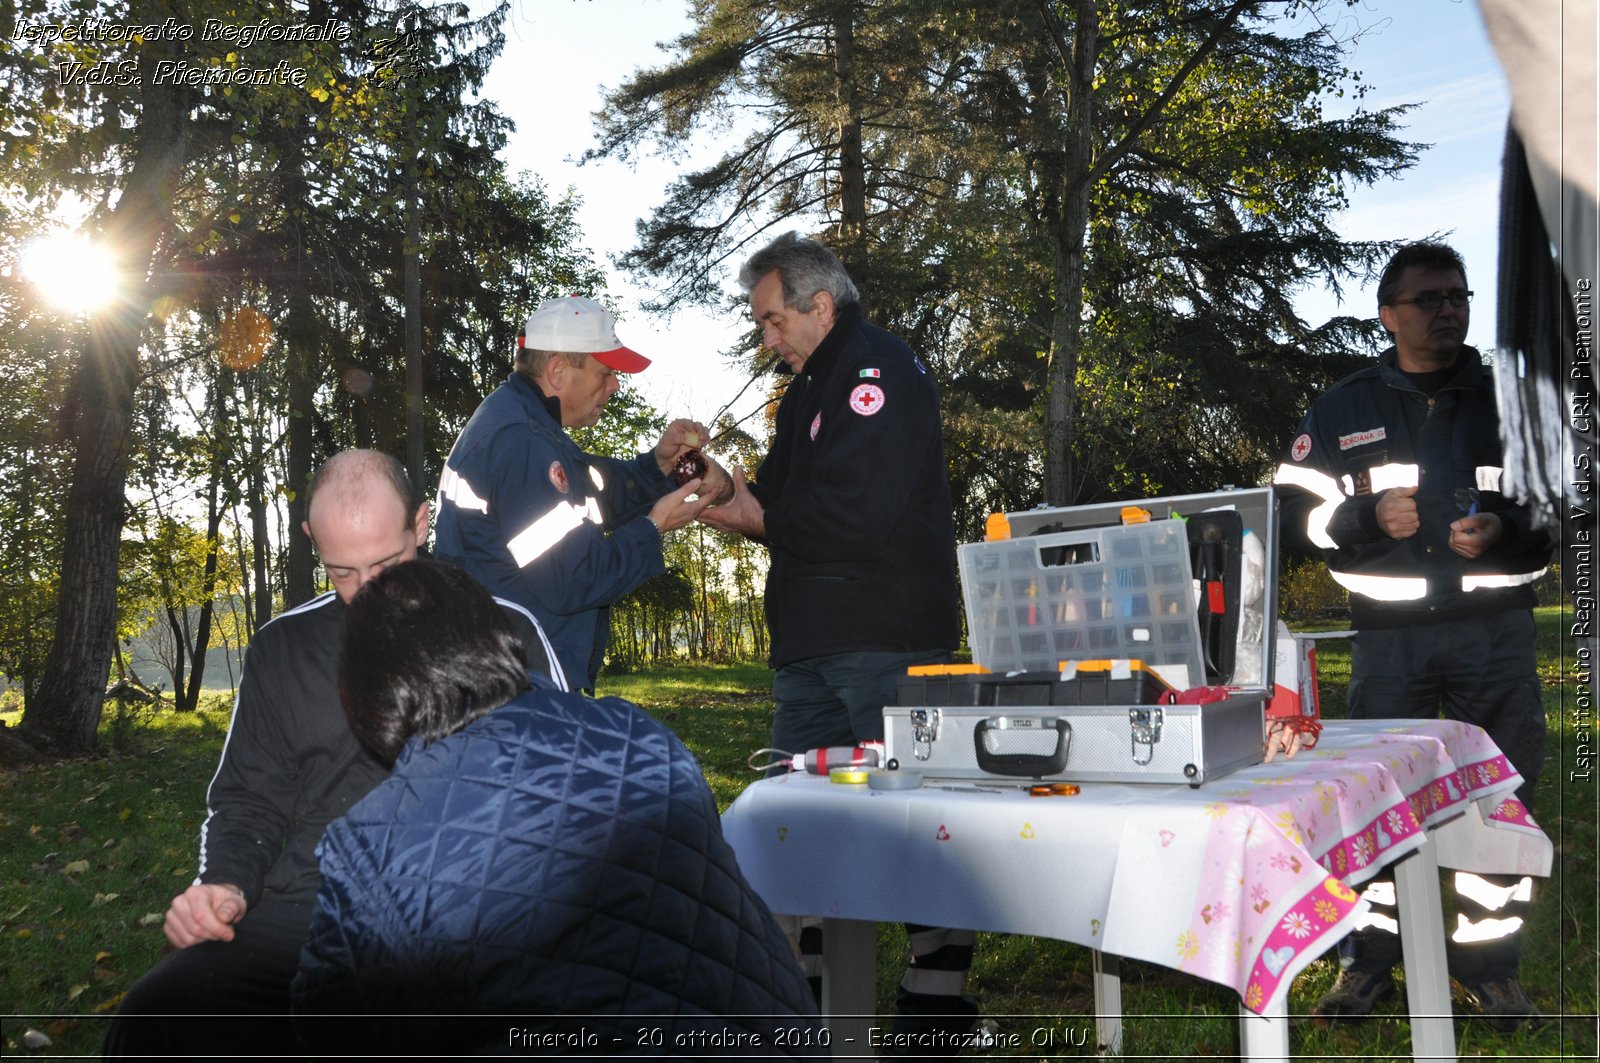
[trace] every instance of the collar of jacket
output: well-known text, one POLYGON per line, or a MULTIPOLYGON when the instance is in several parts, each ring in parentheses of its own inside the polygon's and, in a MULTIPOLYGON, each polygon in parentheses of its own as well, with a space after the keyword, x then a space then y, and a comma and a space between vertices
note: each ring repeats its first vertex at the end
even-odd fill
MULTIPOLYGON (((1479 388, 1484 385, 1484 370, 1480 353, 1475 347, 1463 344, 1460 348, 1455 366, 1455 375, 1439 390, 1479 388)), ((1378 365, 1379 374, 1384 383, 1391 387, 1407 391, 1417 391, 1417 387, 1398 365, 1397 349, 1393 345, 1380 354, 1378 365)))
POLYGON ((859 303, 851 303, 835 309, 835 324, 804 363, 798 375, 806 376, 818 381, 825 379, 838 359, 838 355, 844 344, 846 335, 864 319, 859 303))
POLYGON ((559 429, 564 429, 561 422, 559 398, 545 395, 535 383, 519 372, 513 372, 508 379, 507 383, 526 403, 543 409, 559 429))

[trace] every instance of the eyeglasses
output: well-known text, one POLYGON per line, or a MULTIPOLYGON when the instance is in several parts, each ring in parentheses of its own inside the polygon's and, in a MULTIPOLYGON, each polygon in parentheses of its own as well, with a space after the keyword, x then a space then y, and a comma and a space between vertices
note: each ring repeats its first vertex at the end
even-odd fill
POLYGON ((1390 305, 1414 304, 1420 309, 1428 312, 1437 311, 1447 300, 1453 308, 1461 309, 1471 302, 1474 292, 1467 290, 1454 290, 1449 292, 1425 291, 1409 299, 1395 299, 1390 305))

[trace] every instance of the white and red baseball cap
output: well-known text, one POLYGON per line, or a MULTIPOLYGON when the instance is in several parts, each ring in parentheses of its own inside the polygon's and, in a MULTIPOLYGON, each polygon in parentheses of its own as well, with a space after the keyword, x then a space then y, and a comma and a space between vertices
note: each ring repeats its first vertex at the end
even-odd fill
POLYGON ((614 319, 606 309, 595 301, 578 295, 545 300, 529 317, 518 347, 536 350, 587 353, 606 366, 622 373, 639 373, 650 364, 650 360, 623 345, 616 335, 614 319))

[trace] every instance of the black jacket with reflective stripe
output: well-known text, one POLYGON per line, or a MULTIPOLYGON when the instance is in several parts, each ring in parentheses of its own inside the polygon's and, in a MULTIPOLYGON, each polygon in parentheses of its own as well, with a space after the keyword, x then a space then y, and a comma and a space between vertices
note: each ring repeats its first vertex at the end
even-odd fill
POLYGON ((1351 590, 1351 618, 1356 628, 1381 628, 1531 607, 1537 599, 1528 577, 1546 567, 1550 556, 1549 534, 1531 527, 1529 510, 1501 494, 1497 486, 1503 459, 1493 385, 1476 349, 1463 345, 1455 375, 1430 398, 1399 369, 1394 348, 1387 349, 1374 364, 1349 375, 1318 398, 1302 422, 1275 479, 1284 489, 1284 521, 1316 540, 1319 526, 1333 545, 1321 544, 1331 572, 1351 590), (1450 523, 1466 514, 1460 489, 1475 489, 1479 511, 1499 514, 1504 532, 1500 541, 1476 560, 1464 559, 1449 548, 1450 523), (1410 477, 1414 466, 1420 529, 1407 539, 1390 539, 1379 530, 1375 507, 1392 476, 1410 477), (1481 586, 1486 577, 1509 577, 1513 586, 1481 586), (1338 501, 1331 513, 1318 507, 1325 501, 1338 501), (1413 594, 1418 596, 1388 601, 1390 594, 1413 594))

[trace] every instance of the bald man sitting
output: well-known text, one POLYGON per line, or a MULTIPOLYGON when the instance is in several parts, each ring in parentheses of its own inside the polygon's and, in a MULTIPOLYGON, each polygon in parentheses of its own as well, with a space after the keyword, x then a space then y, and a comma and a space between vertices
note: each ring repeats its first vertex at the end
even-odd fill
MULTIPOLYGON (((291 985, 321 880, 314 849, 328 823, 342 815, 388 775, 388 768, 363 748, 349 730, 335 683, 336 651, 347 603, 363 585, 392 565, 414 559, 428 534, 429 504, 420 500, 398 460, 374 451, 353 450, 335 455, 313 476, 303 530, 317 550, 333 590, 281 615, 255 633, 220 763, 209 789, 195 882, 173 899, 164 921, 170 952, 128 991, 106 1035, 102 1056, 207 1056, 299 1054, 289 1017, 291 985)), ((566 680, 542 629, 524 609, 501 601, 530 665, 565 690, 566 680)))

